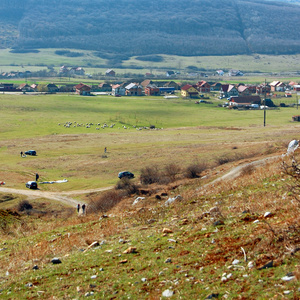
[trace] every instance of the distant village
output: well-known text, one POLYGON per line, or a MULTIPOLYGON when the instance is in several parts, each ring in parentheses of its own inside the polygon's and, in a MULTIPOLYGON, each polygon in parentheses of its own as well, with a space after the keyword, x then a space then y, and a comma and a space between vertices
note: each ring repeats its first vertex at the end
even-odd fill
MULTIPOLYGON (((215 81, 201 80, 196 83, 181 83, 170 79, 177 74, 172 71, 167 71, 165 76, 171 80, 156 80, 148 78, 146 79, 141 78, 122 82, 118 82, 115 71, 109 68, 105 73, 106 80, 98 84, 89 85, 83 83, 58 85, 53 83, 43 84, 30 84, 24 83, 17 85, 14 83, 0 83, 0 92, 13 92, 32 93, 36 92, 45 93, 72 93, 85 96, 98 95, 111 95, 116 97, 129 96, 164 96, 167 98, 172 98, 181 97, 185 99, 209 99, 209 93, 217 94, 219 99, 223 99, 227 101, 230 106, 245 106, 249 105, 256 106, 262 104, 261 95, 264 99, 266 95, 276 96, 276 92, 283 92, 285 97, 292 97, 293 93, 300 93, 300 84, 295 82, 286 83, 279 81, 275 81, 268 83, 262 83, 257 85, 240 83, 238 84, 225 84, 215 81)), ((82 76, 86 73, 82 67, 70 68, 62 66, 59 72, 61 76, 66 77, 72 75, 82 76)), ((1 74, 2 78, 30 77, 31 73, 19 74, 14 77, 4 73, 1 74)), ((244 74, 238 70, 229 70, 229 76, 240 76, 241 79, 244 74)), ((225 75, 221 69, 215 72, 220 76, 225 75)), ((268 106, 272 106, 271 100, 268 106)))

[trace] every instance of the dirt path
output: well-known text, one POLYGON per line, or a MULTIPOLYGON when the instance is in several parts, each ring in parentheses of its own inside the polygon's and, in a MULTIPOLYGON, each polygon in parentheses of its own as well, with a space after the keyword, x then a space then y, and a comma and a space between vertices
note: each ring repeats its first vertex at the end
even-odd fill
MULTIPOLYGON (((74 199, 70 196, 92 193, 96 192, 100 192, 112 189, 114 187, 107 187, 95 189, 82 190, 63 192, 52 192, 37 190, 30 190, 32 189, 23 190, 8 188, 1 186, 0 189, 0 193, 6 193, 19 194, 34 198, 45 198, 58 201, 66 204, 72 206, 76 206, 79 202, 79 204, 83 204, 84 202, 74 199)), ((257 167, 268 163, 272 161, 281 157, 280 155, 276 155, 278 156, 268 157, 258 160, 250 162, 246 162, 234 167, 227 173, 217 178, 211 182, 200 187, 195 191, 199 192, 221 181, 231 180, 237 178, 245 167, 250 166, 257 167)))
POLYGON ((109 187, 94 189, 65 192, 52 192, 37 190, 28 189, 26 190, 21 190, 12 188, 8 188, 0 186, 0 193, 8 193, 24 195, 33 198, 45 198, 58 201, 66 204, 71 206, 75 206, 78 204, 83 204, 84 202, 76 200, 69 196, 75 195, 86 194, 90 193, 105 191, 113 188, 114 187, 109 187))
POLYGON ((239 165, 230 169, 230 171, 208 183, 202 186, 197 189, 197 192, 200 192, 213 185, 217 184, 218 182, 232 180, 236 178, 241 175, 242 171, 247 167, 256 167, 264 165, 282 157, 281 155, 275 155, 277 156, 268 157, 250 162, 246 162, 239 165))

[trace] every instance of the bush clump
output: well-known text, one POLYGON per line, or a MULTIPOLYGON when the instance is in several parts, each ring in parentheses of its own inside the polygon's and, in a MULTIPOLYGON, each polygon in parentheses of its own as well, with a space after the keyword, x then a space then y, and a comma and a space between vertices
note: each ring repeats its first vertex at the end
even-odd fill
POLYGON ((94 212, 100 212, 104 213, 108 211, 118 204, 122 199, 122 196, 120 192, 116 190, 109 190, 92 201, 92 203, 88 206, 90 210, 92 210, 94 212))
POLYGON ((21 212, 22 211, 31 210, 33 207, 29 202, 28 200, 23 200, 20 202, 19 203, 17 207, 17 210, 21 212))
POLYGON ((123 177, 125 178, 120 179, 116 185, 115 188, 116 190, 120 190, 121 193, 125 196, 127 196, 138 193, 138 186, 128 178, 123 177))
POLYGON ((201 173, 207 169, 208 167, 207 163, 203 162, 199 162, 201 163, 196 163, 189 165, 186 169, 185 173, 185 177, 188 178, 192 179, 195 178, 199 178, 201 173))
POLYGON ((140 180, 142 184, 148 184, 159 183, 160 181, 160 174, 157 166, 152 166, 154 167, 146 167, 142 169, 141 170, 140 180))

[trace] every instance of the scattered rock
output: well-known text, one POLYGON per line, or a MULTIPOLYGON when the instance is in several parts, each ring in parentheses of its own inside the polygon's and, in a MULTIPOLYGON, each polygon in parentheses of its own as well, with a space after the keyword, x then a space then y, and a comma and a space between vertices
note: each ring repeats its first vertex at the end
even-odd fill
POLYGON ((273 261, 274 260, 270 261, 262 266, 257 268, 259 269, 257 270, 260 270, 265 269, 273 267, 273 261))
POLYGON ((171 263, 172 261, 172 259, 171 258, 167 258, 165 261, 165 263, 171 263))
POLYGON ((163 297, 172 297, 174 293, 172 290, 166 289, 168 290, 165 290, 162 294, 163 297))
POLYGON ((146 197, 137 197, 134 201, 132 205, 135 205, 142 200, 146 199, 144 198, 146 197))
POLYGON ((168 239, 169 242, 177 243, 177 241, 173 239, 168 239))
POLYGON ((181 201, 183 199, 181 195, 177 195, 176 197, 172 198, 170 197, 165 203, 166 207, 167 206, 171 204, 176 201, 181 201))
POLYGON ((183 219, 181 223, 181 225, 187 225, 189 221, 187 220, 189 219, 183 219))
POLYGON ((216 206, 212 208, 209 210, 210 215, 211 214, 220 214, 220 211, 218 207, 216 206))
POLYGON ((254 267, 254 264, 251 260, 248 264, 248 268, 250 269, 254 267))
POLYGON ((34 265, 32 269, 34 270, 38 270, 40 268, 36 265, 34 265))
POLYGON ((155 197, 157 200, 161 200, 161 196, 159 195, 155 195, 155 197))
POLYGON ((270 212, 266 212, 264 215, 264 218, 267 218, 272 216, 274 215, 270 212))
POLYGON ((235 259, 232 263, 232 265, 236 265, 239 264, 240 261, 237 259, 235 259))
POLYGON ((32 287, 34 285, 32 283, 28 283, 24 286, 28 287, 32 287))
POLYGON ((214 221, 213 226, 218 226, 225 225, 224 221, 220 220, 219 220, 215 222, 214 221))
POLYGON ((123 264, 124 264, 128 262, 128 261, 129 260, 126 259, 122 260, 118 263, 123 264))
POLYGON ((93 275, 92 274, 91 279, 96 279, 97 277, 97 275, 93 275))
POLYGON ((168 193, 164 192, 160 194, 162 195, 160 196, 168 196, 168 193))
POLYGON ((142 278, 141 280, 142 282, 146 282, 147 280, 147 278, 142 278))
POLYGON ((91 244, 90 244, 84 252, 87 251, 92 248, 99 247, 100 245, 101 244, 97 241, 95 241, 91 244))
POLYGON ((213 293, 211 294, 204 299, 209 299, 218 298, 219 296, 219 294, 217 293, 213 293))
POLYGON ((124 254, 137 253, 137 251, 136 247, 130 247, 123 252, 124 254))
POLYGON ((162 232, 165 234, 173 233, 173 231, 171 229, 167 228, 163 228, 162 232))
POLYGON ((51 261, 52 264, 58 264, 62 263, 60 259, 58 258, 53 258, 51 261))
POLYGON ((285 276, 281 278, 281 280, 286 281, 290 281, 296 278, 294 277, 296 276, 285 276))

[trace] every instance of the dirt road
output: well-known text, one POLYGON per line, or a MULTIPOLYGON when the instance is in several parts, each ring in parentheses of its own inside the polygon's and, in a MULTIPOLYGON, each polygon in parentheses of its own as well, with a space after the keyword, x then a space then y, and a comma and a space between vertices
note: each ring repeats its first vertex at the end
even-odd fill
POLYGON ((16 189, 12 188, 8 188, 1 186, 0 189, 0 193, 7 193, 24 195, 33 198, 45 198, 61 202, 71 206, 77 206, 77 204, 82 204, 84 203, 73 198, 69 196, 75 195, 86 194, 96 192, 100 192, 108 190, 113 188, 114 187, 109 187, 94 189, 65 192, 52 192, 37 190, 28 189, 24 190, 16 189))
MULTIPOLYGON (((71 206, 76 206, 79 202, 79 204, 83 204, 83 202, 72 198, 71 196, 74 195, 86 194, 105 191, 114 188, 112 187, 108 187, 95 189, 71 191, 67 192, 52 192, 37 190, 33 190, 29 189, 23 190, 8 188, 1 186, 0 189, 0 193, 6 193, 19 194, 27 196, 33 198, 45 198, 61 202, 71 206)), ((246 162, 235 167, 225 174, 217 178, 211 182, 197 189, 197 193, 198 192, 204 189, 221 181, 231 180, 237 178, 245 167, 250 166, 256 167, 262 165, 266 164, 277 159, 281 157, 280 155, 276 155, 278 156, 268 157, 258 160, 250 162, 246 162)))

